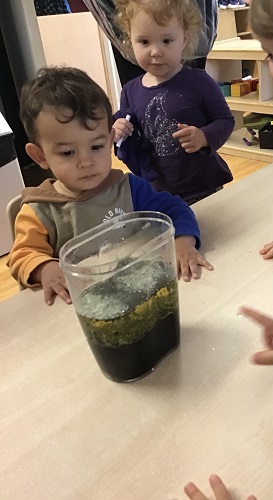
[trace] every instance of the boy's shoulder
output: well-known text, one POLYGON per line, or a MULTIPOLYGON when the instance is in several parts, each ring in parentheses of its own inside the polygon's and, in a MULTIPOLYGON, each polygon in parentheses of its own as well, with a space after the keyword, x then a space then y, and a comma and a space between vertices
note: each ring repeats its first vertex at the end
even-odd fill
POLYGON ((25 188, 22 192, 22 204, 26 204, 38 202, 51 202, 49 201, 58 202, 64 202, 64 196, 60 194, 54 189, 53 185, 56 179, 50 178, 42 182, 39 186, 35 187, 29 187, 25 188))

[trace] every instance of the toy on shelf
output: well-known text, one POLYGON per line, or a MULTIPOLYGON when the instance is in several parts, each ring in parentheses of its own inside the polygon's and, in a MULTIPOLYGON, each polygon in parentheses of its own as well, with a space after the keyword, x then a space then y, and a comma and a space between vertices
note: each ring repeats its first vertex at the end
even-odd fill
POLYGON ((243 123, 245 127, 250 128, 256 130, 260 130, 263 126, 267 124, 273 120, 273 116, 269 114, 265 114, 249 112, 245 112, 243 118, 243 123))
POLYGON ((256 91, 257 91, 257 88, 259 84, 259 78, 254 78, 250 80, 249 81, 251 85, 251 92, 256 91))
POLYGON ((234 97, 240 97, 246 94, 245 83, 243 82, 239 82, 237 83, 232 83, 231 86, 231 96, 234 97))
POLYGON ((243 117, 243 121, 246 131, 244 136, 243 141, 249 146, 259 143, 261 149, 273 149, 273 115, 268 115, 256 113, 245 113, 243 117), (258 136, 256 135, 258 131, 258 136))
POLYGON ((244 78, 231 80, 231 82, 217 82, 224 96, 227 97, 231 96, 234 97, 239 97, 243 96, 252 92, 259 92, 259 78, 252 78, 250 75, 244 78))
POLYGON ((247 146, 251 146, 256 143, 256 144, 259 143, 259 139, 254 130, 250 128, 246 128, 246 130, 245 134, 243 138, 243 140, 247 146))
POLYGON ((225 97, 229 97, 231 94, 231 83, 229 82, 219 82, 218 85, 220 88, 224 96, 225 97))
POLYGON ((251 92, 251 82, 250 80, 246 80, 245 82, 244 80, 245 89, 245 93, 247 94, 251 92))

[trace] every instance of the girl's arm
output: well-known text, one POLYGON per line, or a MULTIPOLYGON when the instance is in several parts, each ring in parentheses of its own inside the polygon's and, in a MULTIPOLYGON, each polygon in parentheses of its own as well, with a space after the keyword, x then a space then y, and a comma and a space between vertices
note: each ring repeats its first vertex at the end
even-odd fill
POLYGON ((121 92, 120 105, 120 109, 114 114, 113 119, 113 127, 115 130, 115 142, 119 142, 122 138, 124 141, 127 137, 132 135, 134 128, 133 124, 130 121, 126 120, 126 115, 129 115, 128 111, 130 106, 129 105, 129 101, 126 90, 126 85, 121 92))
POLYGON ((234 118, 218 85, 207 73, 203 72, 199 81, 199 85, 202 85, 203 91, 202 89, 201 105, 207 120, 208 124, 200 128, 205 134, 211 152, 216 152, 227 140, 230 136, 233 130, 235 122, 234 118))

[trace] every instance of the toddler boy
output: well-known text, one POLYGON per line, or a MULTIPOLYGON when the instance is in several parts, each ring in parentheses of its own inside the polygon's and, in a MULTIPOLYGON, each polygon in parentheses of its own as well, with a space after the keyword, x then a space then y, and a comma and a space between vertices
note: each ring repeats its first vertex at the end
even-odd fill
POLYGON ((198 277, 198 265, 213 269, 211 265, 200 255, 196 248, 200 247, 200 235, 197 222, 192 211, 183 200, 166 192, 157 193, 145 179, 111 168, 111 150, 114 138, 112 109, 108 98, 103 90, 85 73, 79 69, 67 67, 52 67, 40 69, 34 80, 24 85, 20 98, 21 118, 30 141, 26 146, 27 154, 43 169, 51 169, 56 179, 46 179, 40 186, 25 188, 22 194, 22 206, 15 223, 15 241, 7 262, 11 273, 20 284, 26 287, 42 286, 44 290, 45 300, 49 306, 53 303, 55 295, 59 295, 67 304, 71 302, 63 274, 58 262, 60 248, 68 240, 116 215, 134 211, 157 211, 165 213, 172 219, 175 229, 175 240, 178 270, 185 281, 198 277))

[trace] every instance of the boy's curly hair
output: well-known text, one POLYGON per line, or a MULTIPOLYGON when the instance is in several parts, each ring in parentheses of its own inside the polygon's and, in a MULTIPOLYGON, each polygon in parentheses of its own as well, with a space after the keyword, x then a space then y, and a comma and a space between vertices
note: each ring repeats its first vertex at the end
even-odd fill
POLYGON ((145 11, 147 14, 152 15, 154 19, 159 25, 164 26, 169 24, 173 18, 177 19, 183 29, 189 32, 189 40, 181 55, 181 60, 191 59, 194 55, 198 44, 199 39, 202 33, 202 17, 199 9, 196 3, 191 0, 115 0, 116 11, 115 22, 123 34, 124 38, 124 42, 130 54, 132 50, 130 39, 131 27, 131 22, 135 15, 141 10, 145 11))
POLYGON ((107 96, 100 86, 96 83, 83 71, 79 69, 71 67, 49 67, 41 68, 33 80, 24 84, 21 92, 20 101, 20 117, 30 141, 36 143, 39 141, 36 125, 36 121, 39 114, 45 107, 51 106, 57 109, 69 108, 73 114, 61 121, 64 123, 69 122, 74 119, 78 120, 84 128, 89 129, 88 124, 88 120, 92 120, 99 121, 107 115, 109 131, 112 129, 113 120, 111 104, 107 96))
POLYGON ((257 36, 263 37, 267 39, 273 39, 273 0, 252 0, 250 5, 249 16, 249 21, 252 29, 257 36))

